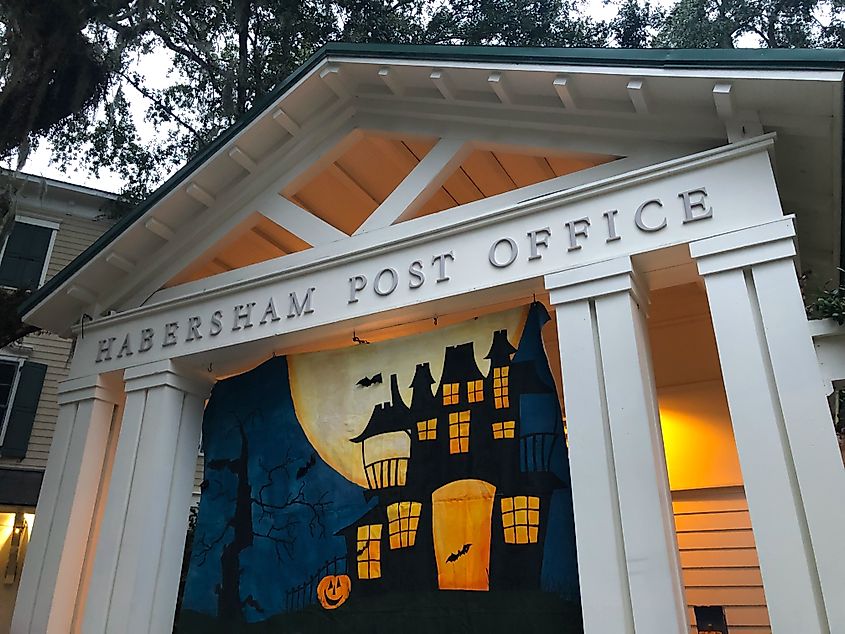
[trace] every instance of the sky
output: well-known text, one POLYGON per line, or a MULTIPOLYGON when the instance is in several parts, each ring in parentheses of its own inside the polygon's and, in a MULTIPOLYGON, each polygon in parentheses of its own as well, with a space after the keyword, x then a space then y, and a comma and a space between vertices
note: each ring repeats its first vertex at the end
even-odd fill
MULTIPOLYGON (((120 192, 126 183, 116 174, 102 169, 98 178, 81 169, 65 173, 50 163, 51 149, 49 143, 43 142, 30 155, 23 169, 27 173, 63 181, 67 181, 105 191, 120 192)), ((135 67, 144 76, 152 87, 162 87, 168 84, 167 76, 171 61, 170 55, 164 50, 143 56, 137 60, 135 67)), ((147 99, 129 87, 127 93, 136 122, 140 122, 139 130, 142 137, 148 135, 151 139, 153 135, 153 127, 144 123, 144 113, 148 105, 147 99)), ((608 20, 614 16, 615 6, 605 0, 584 0, 588 14, 598 20, 608 20)), ((739 41, 739 46, 756 47, 756 43, 753 38, 739 41)), ((675 3, 671 0, 656 0, 652 4, 663 7, 670 6, 675 3)))

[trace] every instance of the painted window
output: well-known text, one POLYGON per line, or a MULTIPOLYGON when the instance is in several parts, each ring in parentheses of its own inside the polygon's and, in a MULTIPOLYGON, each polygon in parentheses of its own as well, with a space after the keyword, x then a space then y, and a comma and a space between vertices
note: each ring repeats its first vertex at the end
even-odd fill
POLYGON ((479 402, 483 401, 484 394, 483 393, 483 380, 469 381, 467 385, 468 397, 468 401, 471 403, 479 402))
POLYGON ((459 404, 459 383, 445 383, 443 386, 443 404, 448 405, 459 404))
POLYGON ((470 412, 468 410, 459 412, 453 412, 449 414, 449 427, 450 449, 450 454, 465 453, 469 452, 469 442, 470 412))
POLYGON ((387 507, 390 549, 414 546, 421 509, 421 503, 405 501, 391 504, 387 507))
POLYGON ((509 367, 505 366, 503 367, 497 367, 493 369, 493 384, 494 404, 497 409, 509 408, 509 367))
POLYGON ((381 577, 380 550, 380 542, 382 531, 382 524, 367 525, 359 526, 357 530, 357 557, 358 579, 376 579, 381 577))
POLYGON ((539 517, 539 497, 534 496, 501 497, 502 520, 504 531, 505 543, 518 544, 537 543, 538 539, 539 517))
POLYGON ((515 421, 506 421, 502 422, 493 423, 492 426, 493 435, 494 439, 512 439, 515 435, 515 421))
POLYGON ((431 440, 436 440, 436 433, 437 419, 433 418, 425 421, 419 421, 417 424, 418 434, 418 438, 420 441, 431 440))

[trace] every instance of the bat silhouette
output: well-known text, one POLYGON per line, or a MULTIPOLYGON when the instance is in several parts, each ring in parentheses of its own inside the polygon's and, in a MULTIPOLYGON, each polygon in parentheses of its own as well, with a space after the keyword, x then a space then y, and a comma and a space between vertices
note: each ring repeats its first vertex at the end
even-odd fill
POLYGON ((459 550, 451 554, 447 557, 446 561, 450 563, 456 561, 461 557, 467 554, 472 544, 468 543, 462 546, 459 550))
POLYGON ((300 479, 305 476, 308 471, 316 464, 316 454, 312 454, 308 461, 301 467, 297 470, 296 475, 296 479, 300 479))
POLYGON ((366 543, 361 549, 357 551, 357 557, 361 557, 367 550, 370 543, 366 543))
POLYGON ((383 382, 382 374, 378 373, 370 377, 365 376, 358 381, 356 385, 366 388, 371 386, 375 384, 382 384, 383 382))

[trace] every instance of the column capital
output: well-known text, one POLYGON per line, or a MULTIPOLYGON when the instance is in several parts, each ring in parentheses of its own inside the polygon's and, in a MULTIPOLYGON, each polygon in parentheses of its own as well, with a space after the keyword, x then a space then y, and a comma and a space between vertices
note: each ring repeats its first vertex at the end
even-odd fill
POLYGON ((545 286, 549 293, 551 304, 556 305, 625 292, 629 293, 641 307, 647 304, 647 288, 636 270, 630 257, 627 255, 547 275, 544 279, 545 286))
POLYGON ((795 233, 793 216, 787 216, 782 219, 695 241, 689 244, 690 254, 696 261, 700 275, 707 275, 746 267, 770 261, 795 258, 796 252, 794 241, 795 233))
POLYGON ((171 360, 163 360, 128 368, 124 372, 125 392, 129 392, 163 386, 169 386, 195 395, 203 398, 207 397, 214 382, 213 377, 206 377, 197 371, 179 366, 171 360))
POLYGON ((57 403, 61 405, 92 399, 100 400, 115 404, 121 402, 122 390, 117 376, 106 374, 95 374, 87 376, 64 380, 58 383, 58 390, 57 403))

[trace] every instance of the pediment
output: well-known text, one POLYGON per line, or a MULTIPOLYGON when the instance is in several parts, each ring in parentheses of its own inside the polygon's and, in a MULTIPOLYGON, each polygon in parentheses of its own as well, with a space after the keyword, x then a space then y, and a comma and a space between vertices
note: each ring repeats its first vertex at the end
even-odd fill
POLYGON ((823 269, 838 262, 839 177, 841 138, 831 128, 841 129, 841 72, 807 64, 775 70, 737 51, 729 64, 706 59, 687 66, 674 58, 641 56, 636 52, 544 51, 528 55, 518 49, 498 51, 402 47, 327 47, 284 82, 246 117, 194 159, 24 305, 27 322, 67 335, 69 324, 143 307, 163 287, 171 297, 178 287, 238 270, 245 271, 271 260, 282 271, 291 262, 318 261, 324 251, 365 232, 377 244, 380 233, 405 222, 410 230, 426 218, 468 221, 487 210, 568 189, 770 131, 778 132, 778 169, 789 210, 809 219, 801 236, 802 256, 823 269), (795 181, 802 172, 814 178, 795 181))

